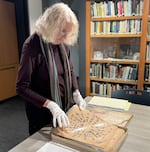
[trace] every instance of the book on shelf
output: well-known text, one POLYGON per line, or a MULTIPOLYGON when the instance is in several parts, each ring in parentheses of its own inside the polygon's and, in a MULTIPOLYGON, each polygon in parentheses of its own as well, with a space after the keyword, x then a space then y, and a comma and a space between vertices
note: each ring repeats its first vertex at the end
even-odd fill
POLYGON ((144 73, 145 71, 144 75, 144 79, 147 83, 148 82, 149 74, 149 64, 147 64, 145 65, 145 69, 144 73))
POLYGON ((147 32, 149 38, 150 36, 150 21, 148 21, 148 31, 147 32))
POLYGON ((146 64, 145 67, 144 79, 146 82, 150 82, 150 64, 146 64))
POLYGON ((146 60, 150 60, 150 42, 148 42, 146 46, 146 60))
POLYGON ((120 113, 122 112, 117 113, 113 111, 109 112, 103 109, 99 109, 91 107, 87 108, 84 110, 80 111, 77 105, 74 105, 67 113, 67 115, 70 121, 70 126, 66 128, 57 128, 53 129, 52 134, 52 141, 59 142, 57 143, 65 144, 75 149, 85 152, 116 152, 119 148, 123 142, 127 134, 127 128, 118 125, 116 125, 121 123, 126 122, 123 126, 126 126, 127 123, 130 119, 131 119, 132 115, 126 115, 126 113, 120 113))
POLYGON ((118 10, 118 16, 123 16, 124 13, 122 12, 124 12, 123 7, 123 0, 122 2, 121 0, 117 2, 118 10))
POLYGON ((131 67, 130 66, 126 66, 124 69, 122 76, 122 78, 120 79, 124 80, 128 80, 129 76, 129 74, 131 67))

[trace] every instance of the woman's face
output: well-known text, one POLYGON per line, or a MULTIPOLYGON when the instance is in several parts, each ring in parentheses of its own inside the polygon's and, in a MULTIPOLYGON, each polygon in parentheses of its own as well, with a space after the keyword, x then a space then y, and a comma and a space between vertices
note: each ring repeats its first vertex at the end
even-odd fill
POLYGON ((59 44, 63 42, 64 42, 64 41, 72 30, 72 25, 73 27, 72 23, 66 23, 66 25, 64 27, 59 30, 58 34, 56 34, 56 38, 54 42, 55 44, 59 44))

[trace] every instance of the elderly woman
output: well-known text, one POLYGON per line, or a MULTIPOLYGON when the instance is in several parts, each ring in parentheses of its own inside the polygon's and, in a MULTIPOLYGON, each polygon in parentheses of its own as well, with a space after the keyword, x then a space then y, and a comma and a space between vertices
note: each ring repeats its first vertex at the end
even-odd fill
POLYGON ((56 3, 47 9, 43 14, 37 21, 35 27, 35 33, 28 37, 23 46, 22 54, 18 73, 16 89, 18 94, 25 100, 26 111, 29 122, 29 133, 30 135, 34 133, 46 125, 50 124, 50 126, 57 127, 69 127, 69 121, 67 115, 64 113, 73 105, 74 101, 78 105, 81 110, 85 108, 86 104, 81 95, 78 86, 75 74, 73 70, 73 66, 70 59, 70 51, 67 45, 72 45, 77 42, 79 24, 75 15, 72 11, 66 4, 62 3, 56 3))

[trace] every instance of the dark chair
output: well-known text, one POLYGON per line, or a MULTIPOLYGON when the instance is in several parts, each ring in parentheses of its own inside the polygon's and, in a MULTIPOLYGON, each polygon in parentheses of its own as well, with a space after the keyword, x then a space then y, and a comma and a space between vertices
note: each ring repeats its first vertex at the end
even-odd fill
POLYGON ((113 91, 111 95, 112 98, 125 99, 132 103, 146 105, 150 106, 150 92, 149 92, 142 90, 130 89, 126 89, 128 90, 121 90, 113 91))

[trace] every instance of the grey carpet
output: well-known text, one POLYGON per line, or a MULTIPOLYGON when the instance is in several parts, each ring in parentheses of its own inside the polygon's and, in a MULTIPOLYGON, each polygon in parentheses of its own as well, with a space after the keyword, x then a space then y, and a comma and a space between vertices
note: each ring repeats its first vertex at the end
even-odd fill
POLYGON ((21 99, 21 98, 17 96, 12 98, 11 98, 2 102, 0 102, 0 152, 6 152, 21 142, 26 138, 29 136, 28 131, 28 122, 26 117, 24 103, 21 99))

